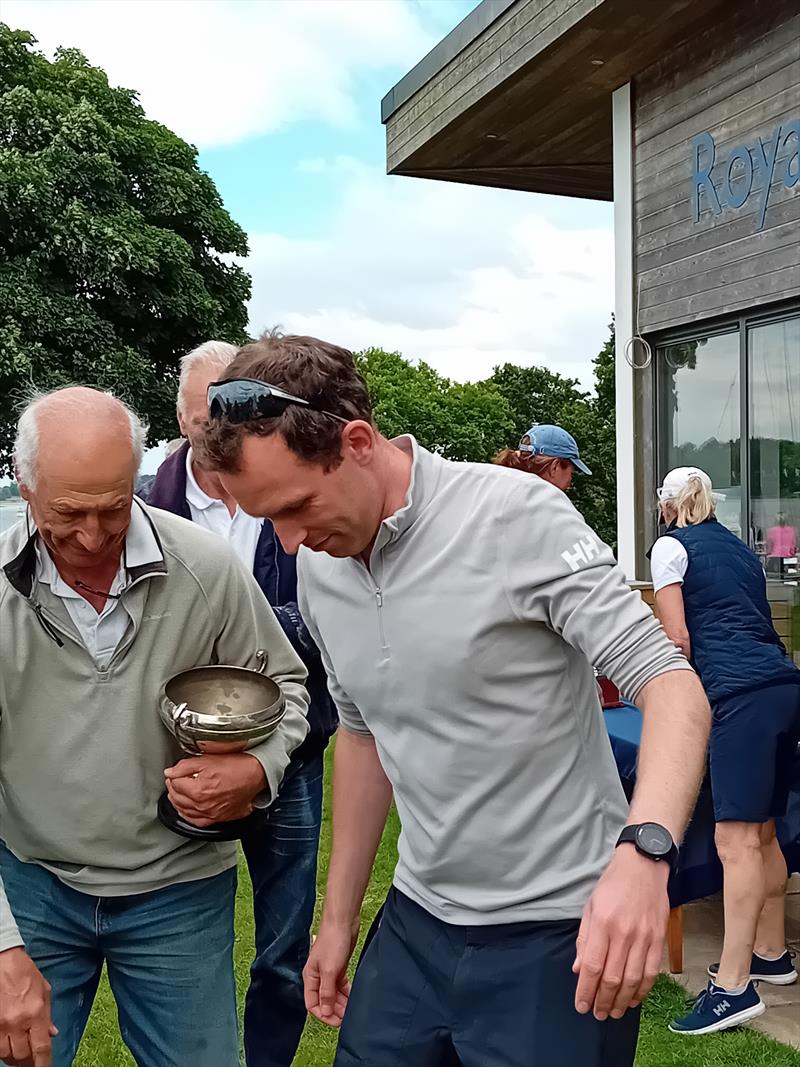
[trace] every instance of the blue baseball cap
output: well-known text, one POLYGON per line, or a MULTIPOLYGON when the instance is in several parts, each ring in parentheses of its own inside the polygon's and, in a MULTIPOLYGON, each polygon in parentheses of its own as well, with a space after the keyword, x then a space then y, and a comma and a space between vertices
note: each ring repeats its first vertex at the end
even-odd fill
POLYGON ((567 431, 557 425, 535 425, 524 435, 518 447, 520 451, 524 451, 536 455, 546 456, 571 461, 578 470, 587 475, 591 475, 591 470, 581 461, 576 441, 567 431))

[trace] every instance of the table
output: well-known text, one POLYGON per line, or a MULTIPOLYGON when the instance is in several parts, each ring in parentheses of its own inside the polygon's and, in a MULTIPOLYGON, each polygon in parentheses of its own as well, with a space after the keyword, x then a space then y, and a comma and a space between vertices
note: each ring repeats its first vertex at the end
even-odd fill
MULTIPOLYGON (((672 910, 668 942, 671 970, 678 974, 682 969, 682 916, 680 910, 683 904, 715 894, 722 889, 723 871, 715 849, 713 807, 709 783, 706 777, 680 852, 677 868, 670 877, 668 890, 672 910)), ((623 702, 621 707, 604 709, 605 721, 615 759, 626 795, 630 798, 635 784, 637 759, 641 740, 642 718, 639 709, 629 702, 623 702)), ((799 751, 786 816, 776 821, 777 835, 790 873, 800 872, 800 753, 799 751)))

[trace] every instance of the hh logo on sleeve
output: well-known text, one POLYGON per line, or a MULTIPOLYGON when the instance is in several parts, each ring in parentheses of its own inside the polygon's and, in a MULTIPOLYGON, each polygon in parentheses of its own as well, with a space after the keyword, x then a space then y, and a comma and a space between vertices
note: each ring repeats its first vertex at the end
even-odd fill
POLYGON ((575 543, 572 548, 562 553, 562 557, 569 566, 573 573, 590 562, 594 558, 600 556, 602 547, 598 539, 592 535, 588 535, 575 543))

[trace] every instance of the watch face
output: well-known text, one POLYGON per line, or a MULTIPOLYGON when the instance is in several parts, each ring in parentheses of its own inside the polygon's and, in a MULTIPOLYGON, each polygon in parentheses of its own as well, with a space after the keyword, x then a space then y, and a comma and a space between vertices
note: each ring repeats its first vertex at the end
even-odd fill
POLYGON ((653 823, 644 823, 636 830, 636 842, 643 851, 654 856, 667 856, 673 844, 670 834, 660 825, 653 823))

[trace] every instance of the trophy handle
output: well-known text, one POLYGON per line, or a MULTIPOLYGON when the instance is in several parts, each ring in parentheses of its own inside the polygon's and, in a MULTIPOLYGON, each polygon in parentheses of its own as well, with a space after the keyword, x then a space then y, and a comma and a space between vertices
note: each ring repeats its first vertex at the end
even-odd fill
POLYGON ((188 704, 184 702, 173 707, 172 715, 175 731, 175 737, 181 747, 187 752, 197 752, 197 748, 192 739, 183 733, 181 720, 184 714, 188 709, 188 704))
POLYGON ((183 713, 187 708, 188 704, 185 702, 177 705, 173 705, 172 714, 173 721, 177 725, 183 713))
POLYGON ((256 662, 257 664, 256 669, 257 673, 265 674, 267 669, 268 657, 266 650, 260 649, 256 653, 256 662))

